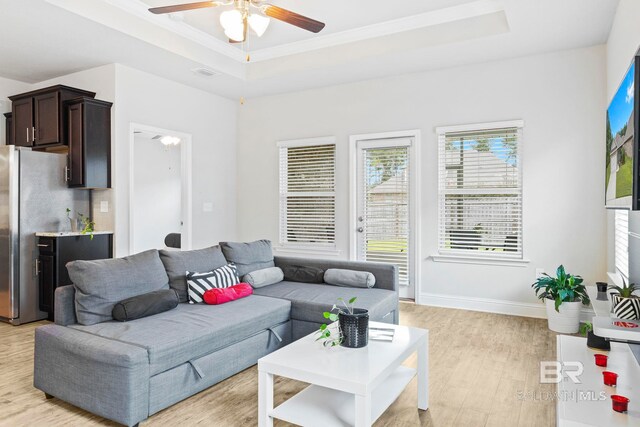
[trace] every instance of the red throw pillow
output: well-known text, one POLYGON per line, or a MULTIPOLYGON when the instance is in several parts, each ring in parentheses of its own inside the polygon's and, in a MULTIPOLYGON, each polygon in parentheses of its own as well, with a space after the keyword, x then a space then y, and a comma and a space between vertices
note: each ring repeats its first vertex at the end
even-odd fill
POLYGON ((218 305, 252 295, 253 291, 252 286, 244 282, 236 285, 225 288, 215 288, 206 291, 203 296, 204 302, 211 305, 218 305))

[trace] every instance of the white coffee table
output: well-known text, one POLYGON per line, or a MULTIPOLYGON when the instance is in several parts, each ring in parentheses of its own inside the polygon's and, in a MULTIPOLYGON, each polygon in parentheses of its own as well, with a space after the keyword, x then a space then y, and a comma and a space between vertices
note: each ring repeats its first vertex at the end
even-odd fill
POLYGON ((272 426, 274 418, 306 427, 323 426, 350 426, 363 427, 372 425, 397 398, 416 374, 416 370, 401 365, 410 355, 417 351, 418 357, 418 391, 417 407, 422 410, 428 410, 428 330, 371 322, 369 327, 390 327, 396 329, 393 342, 370 341, 367 347, 360 349, 350 349, 341 347, 324 348, 321 343, 315 341, 316 336, 312 334, 258 360, 259 380, 259 427, 272 426), (274 375, 285 377, 312 384, 307 388, 274 409, 273 399, 274 375))

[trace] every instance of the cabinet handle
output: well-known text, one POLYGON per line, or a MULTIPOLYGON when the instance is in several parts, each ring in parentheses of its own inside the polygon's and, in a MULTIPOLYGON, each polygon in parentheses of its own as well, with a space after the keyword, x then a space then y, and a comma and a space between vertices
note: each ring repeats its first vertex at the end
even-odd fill
POLYGON ((35 261, 35 274, 37 277, 40 273, 40 261, 41 260, 37 259, 35 261))
POLYGON ((32 139, 34 143, 36 140, 36 139, 35 135, 36 131, 35 127, 32 127, 32 139))
POLYGON ((29 128, 26 128, 26 142, 28 143, 30 142, 29 135, 29 128))
POLYGON ((37 244, 38 247, 49 247, 49 244, 37 244))
POLYGON ((69 182, 71 179, 71 169, 67 166, 65 166, 64 173, 64 180, 65 182, 69 182))

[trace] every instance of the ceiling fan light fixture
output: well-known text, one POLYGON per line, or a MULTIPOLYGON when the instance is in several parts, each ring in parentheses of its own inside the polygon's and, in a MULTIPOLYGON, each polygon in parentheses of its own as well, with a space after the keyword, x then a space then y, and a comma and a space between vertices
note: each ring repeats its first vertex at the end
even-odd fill
POLYGON ((259 38, 264 34, 268 27, 270 22, 270 18, 261 15, 255 14, 251 14, 248 18, 249 25, 259 38))
POLYGON ((235 29, 243 26, 243 16, 241 12, 237 9, 233 9, 221 13, 220 18, 220 22, 222 26, 225 30, 235 29))

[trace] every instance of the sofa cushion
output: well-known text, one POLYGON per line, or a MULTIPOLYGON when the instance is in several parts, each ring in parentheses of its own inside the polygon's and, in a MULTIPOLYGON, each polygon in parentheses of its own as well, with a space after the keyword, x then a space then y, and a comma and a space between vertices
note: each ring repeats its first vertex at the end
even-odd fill
POLYGON ((291 304, 289 301, 253 295, 221 305, 181 304, 173 310, 125 323, 111 321, 89 326, 71 325, 69 327, 106 338, 145 348, 148 352, 151 376, 241 341, 268 328, 289 321, 291 304))
POLYGON ((310 267, 299 265, 287 265, 282 268, 285 281, 308 283, 315 283, 319 284, 324 282, 324 270, 314 267, 310 267))
POLYGON ((236 264, 239 276, 242 277, 250 272, 274 266, 274 259, 272 251, 271 240, 259 240, 250 243, 220 242, 220 246, 227 261, 236 264))
POLYGON ((332 285, 318 284, 311 284, 283 281, 283 282, 254 290, 254 295, 259 295, 285 299, 291 301, 291 319, 300 320, 325 324, 326 320, 323 316, 323 311, 329 311, 339 298, 347 300, 353 297, 358 297, 354 307, 368 309, 371 321, 378 321, 391 311, 396 310, 398 305, 398 298, 396 293, 388 290, 373 288, 369 289, 336 287, 332 285))
POLYGON ((164 265, 169 278, 169 283, 170 287, 178 291, 180 302, 188 302, 186 271, 199 271, 204 272, 213 270, 227 264, 227 262, 219 246, 214 246, 209 248, 187 251, 182 251, 160 250, 160 257, 164 265))
POLYGON ((284 278, 284 274, 282 270, 278 267, 270 267, 263 269, 254 271, 247 274, 242 278, 243 282, 250 284, 252 287, 257 288, 267 286, 272 284, 281 282, 284 278))
POLYGON ((332 285, 348 287, 371 288, 375 285, 375 277, 372 273, 360 271, 344 269, 327 269, 324 273, 324 282, 332 285))
POLYGON ((123 258, 88 261, 74 261, 67 263, 66 267, 76 290, 75 297, 76 314, 78 322, 83 325, 90 325, 111 320, 113 307, 118 302, 128 298, 162 289, 169 289, 168 277, 161 261, 157 250, 151 250, 123 258))
POLYGON ((114 320, 124 322, 154 315, 176 308, 179 302, 177 291, 173 289, 163 289, 129 298, 116 303, 112 311, 112 316, 114 320))
POLYGON ((232 264, 228 264, 212 271, 203 273, 186 271, 189 300, 189 304, 198 303, 202 303, 204 294, 210 289, 227 288, 235 285, 240 282, 238 277, 236 265, 232 264))

